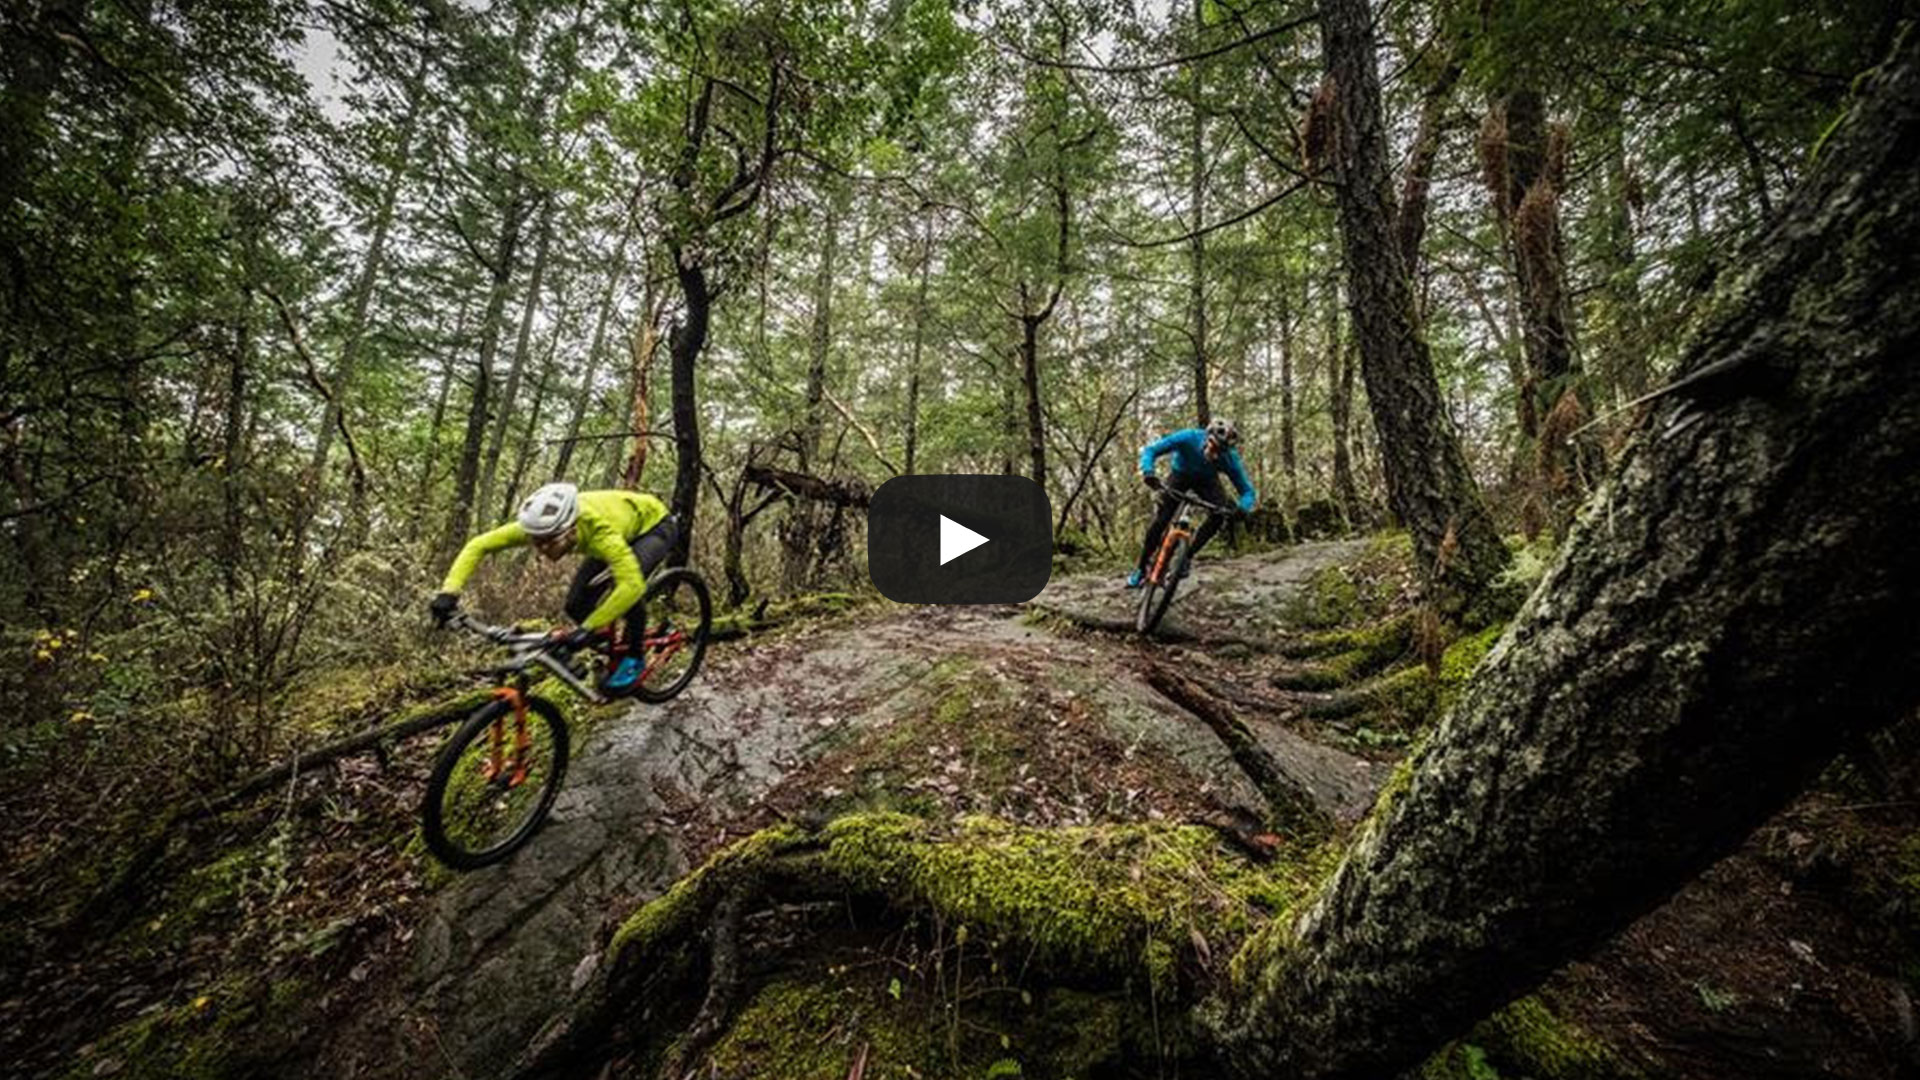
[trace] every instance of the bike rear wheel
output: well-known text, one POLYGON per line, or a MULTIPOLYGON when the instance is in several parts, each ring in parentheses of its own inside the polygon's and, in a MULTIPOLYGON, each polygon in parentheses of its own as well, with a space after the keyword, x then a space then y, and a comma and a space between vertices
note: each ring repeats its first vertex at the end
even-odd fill
POLYGON ((639 655, 643 668, 632 689, 632 696, 650 703, 663 703, 683 691, 699 670, 708 643, 712 617, 709 591, 703 579, 691 569, 681 567, 666 571, 649 582, 644 604, 644 630, 639 655))
POLYGON ((1142 597, 1136 620, 1136 630, 1143 635, 1152 633, 1168 610, 1190 557, 1190 541, 1184 536, 1174 542, 1161 568, 1161 583, 1149 581, 1142 586, 1142 597))
POLYGON ((441 861, 454 869, 470 870, 501 861, 527 842, 548 814, 564 780, 569 752, 569 733, 557 708, 540 697, 525 698, 524 743, 510 702, 498 699, 476 711, 455 733, 435 762, 423 802, 422 831, 427 848, 441 861))

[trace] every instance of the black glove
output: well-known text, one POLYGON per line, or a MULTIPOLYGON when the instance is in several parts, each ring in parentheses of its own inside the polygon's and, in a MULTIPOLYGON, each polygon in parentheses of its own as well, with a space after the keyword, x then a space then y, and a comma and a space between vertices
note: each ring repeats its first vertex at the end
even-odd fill
POLYGON ((456 593, 440 592, 434 595, 429 606, 430 613, 436 625, 444 626, 459 607, 459 598, 456 593))
POLYGON ((1160 490, 1162 487, 1162 481, 1156 474, 1150 473, 1145 473, 1142 478, 1145 486, 1152 490, 1160 490))

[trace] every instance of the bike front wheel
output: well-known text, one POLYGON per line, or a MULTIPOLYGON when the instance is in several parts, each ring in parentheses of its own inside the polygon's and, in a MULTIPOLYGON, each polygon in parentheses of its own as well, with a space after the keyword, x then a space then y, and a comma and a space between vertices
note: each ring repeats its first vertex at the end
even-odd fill
POLYGON ((1157 627, 1169 608, 1190 556, 1190 541, 1184 536, 1176 541, 1161 565, 1160 582, 1149 580, 1142 585, 1142 595, 1136 618, 1136 630, 1142 634, 1149 634, 1157 627))
POLYGON ((519 717, 509 700, 496 700, 481 708, 463 723, 440 753, 429 780, 422 811, 423 839, 436 858, 454 869, 470 870, 501 861, 528 841, 550 811, 564 778, 569 756, 569 733, 557 707, 538 697, 526 697, 524 711, 519 717))
POLYGON ((710 595, 704 580, 691 569, 680 567, 664 572, 649 582, 644 600, 643 628, 639 657, 644 666, 632 689, 632 696, 649 703, 663 703, 683 691, 699 671, 708 642, 712 619, 710 595))

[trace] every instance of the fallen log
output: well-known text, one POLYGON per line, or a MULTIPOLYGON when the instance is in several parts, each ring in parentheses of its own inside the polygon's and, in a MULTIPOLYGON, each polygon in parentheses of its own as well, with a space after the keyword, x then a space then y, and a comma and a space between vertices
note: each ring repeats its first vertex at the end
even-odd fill
POLYGON ((1265 798, 1275 827, 1309 841, 1328 834, 1332 821, 1304 784, 1286 772, 1232 708, 1188 678, 1159 663, 1147 662, 1143 673, 1150 687, 1204 722, 1226 746, 1235 761, 1265 798))

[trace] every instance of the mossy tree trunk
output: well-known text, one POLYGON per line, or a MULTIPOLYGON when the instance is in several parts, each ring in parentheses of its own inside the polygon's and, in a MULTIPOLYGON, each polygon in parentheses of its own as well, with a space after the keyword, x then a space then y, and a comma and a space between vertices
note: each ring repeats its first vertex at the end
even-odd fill
POLYGON ((1427 346, 1416 319, 1413 294, 1396 233, 1398 216, 1391 185, 1373 29, 1367 5, 1359 0, 1321 0, 1320 13, 1328 76, 1334 91, 1335 180, 1352 318, 1368 399, 1378 436, 1391 510, 1411 534, 1421 570, 1449 608, 1464 607, 1478 597, 1507 564, 1507 556, 1446 415, 1427 346))
MULTIPOLYGON (((1911 35, 1860 106, 1843 124, 1808 183, 1750 252, 1748 275, 1722 303, 1624 453, 1604 504, 1576 523, 1563 556, 1468 685, 1395 795, 1297 921, 1265 931, 1241 958, 1245 977, 1216 1021, 1240 1074, 1315 1078, 1392 1076, 1662 902, 1798 793, 1847 740, 1910 714, 1920 696, 1910 676, 1920 658, 1920 561, 1911 556, 1911 523, 1920 513, 1920 244, 1920 39, 1911 35)), ((1330 51, 1370 50, 1360 0, 1323 2, 1330 51)))

